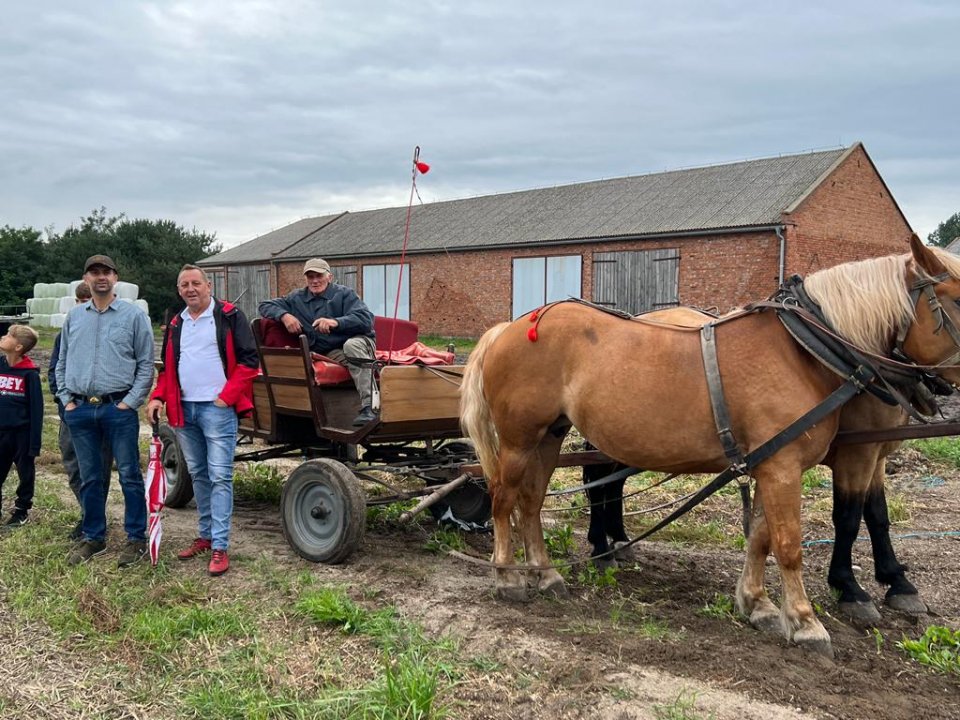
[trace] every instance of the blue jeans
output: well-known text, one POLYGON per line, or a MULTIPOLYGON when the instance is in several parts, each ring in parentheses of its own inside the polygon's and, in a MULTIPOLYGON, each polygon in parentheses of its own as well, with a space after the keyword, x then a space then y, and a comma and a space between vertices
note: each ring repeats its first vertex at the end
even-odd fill
POLYGON ((80 469, 80 500, 83 514, 82 527, 83 537, 88 540, 104 541, 106 532, 106 494, 104 490, 102 446, 104 438, 108 440, 117 464, 119 479, 125 502, 124 527, 128 540, 141 541, 146 540, 147 512, 139 446, 139 417, 135 409, 120 410, 114 403, 99 404, 81 403, 73 411, 65 411, 64 420, 69 428, 80 469))
POLYGON ((212 402, 197 402, 183 401, 184 427, 174 428, 193 483, 194 493, 199 515, 199 537, 211 540, 213 550, 228 550, 233 500, 233 462, 237 439, 238 423, 236 412, 233 407, 219 408, 212 402))

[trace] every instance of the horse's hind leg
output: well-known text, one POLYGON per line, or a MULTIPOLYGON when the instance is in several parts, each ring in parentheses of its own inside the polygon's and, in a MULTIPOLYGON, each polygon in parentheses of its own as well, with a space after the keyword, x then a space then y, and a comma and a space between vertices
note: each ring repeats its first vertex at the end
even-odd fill
POLYGON ((864 507, 864 517, 870 536, 873 550, 876 580, 880 583, 889 586, 885 599, 886 604, 896 610, 913 615, 920 615, 928 612, 928 607, 921 598, 918 589, 905 577, 907 567, 898 562, 892 545, 889 531, 890 524, 884 488, 885 470, 885 458, 881 457, 878 463, 871 486, 866 495, 864 507))
MULTIPOLYGON (((491 495, 492 515, 494 527, 494 540, 493 563, 498 566, 516 565, 512 550, 511 516, 516 505, 524 472, 524 462, 521 456, 501 449, 499 461, 499 470, 497 478, 487 478, 491 495)), ((524 574, 515 569, 502 567, 497 567, 494 572, 496 593, 500 598, 512 601, 525 601, 530 599, 524 574)))
POLYGON ((828 656, 834 656, 829 635, 814 612, 803 585, 800 511, 801 501, 800 465, 785 459, 774 465, 769 461, 757 467, 756 473, 758 493, 762 498, 771 547, 780 568, 783 591, 781 610, 781 622, 785 637, 802 646, 828 656))
POLYGON ((838 608, 845 615, 860 623, 875 624, 880 621, 881 617, 870 596, 859 584, 853 572, 852 549, 859 533, 867 490, 879 464, 881 468, 883 464, 878 445, 850 445, 836 447, 830 464, 833 471, 833 506, 832 517, 835 533, 835 538, 828 575, 828 584, 839 593, 838 608))
POLYGON ((763 510, 762 497, 758 491, 755 498, 751 526, 742 573, 737 585, 736 602, 738 611, 747 617, 753 627, 764 632, 777 634, 781 633, 780 610, 769 598, 764 586, 764 576, 766 561, 770 551, 770 535, 763 510))
POLYGON ((518 506, 520 515, 519 529, 524 545, 527 564, 537 568, 537 589, 544 594, 566 597, 568 593, 563 579, 557 570, 553 568, 545 546, 540 513, 550 478, 555 468, 563 438, 548 433, 541 441, 535 452, 535 456, 527 466, 527 474, 521 486, 518 506))

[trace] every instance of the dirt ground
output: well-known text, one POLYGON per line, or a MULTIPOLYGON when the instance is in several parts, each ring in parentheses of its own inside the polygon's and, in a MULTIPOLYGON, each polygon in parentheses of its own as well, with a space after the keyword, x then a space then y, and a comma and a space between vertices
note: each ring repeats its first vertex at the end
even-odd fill
MULTIPOLYGON (((911 618, 885 608, 878 631, 851 625, 839 617, 825 580, 832 545, 816 541, 832 538, 827 489, 804 516, 816 518, 805 522, 805 583, 833 640, 836 658, 832 661, 758 632, 739 620, 710 618, 699 611, 718 594, 732 595, 741 566, 742 552, 730 549, 680 547, 655 541, 637 544, 634 563, 618 574, 618 589, 598 590, 572 581, 569 601, 540 599, 528 604, 510 604, 493 598, 491 576, 485 568, 426 552, 422 544, 434 526, 426 519, 421 530, 369 530, 361 549, 344 566, 313 566, 298 559, 283 541, 276 507, 242 505, 237 508, 233 551, 239 556, 270 555, 278 564, 310 568, 323 577, 358 588, 404 610, 434 632, 453 632, 468 639, 470 651, 486 655, 535 677, 534 692, 472 698, 477 717, 545 718, 650 718, 653 704, 671 705, 681 693, 696 693, 696 717, 747 718, 801 717, 904 720, 960 718, 960 679, 938 675, 906 659, 894 644, 905 635, 916 636, 930 623, 960 628, 960 537, 924 534, 958 530, 960 475, 929 464, 913 449, 899 452, 887 485, 891 496, 902 494, 911 506, 912 522, 894 527, 896 550, 932 611, 927 617, 911 618), (633 629, 634 624, 650 617, 671 631, 657 640, 633 629)), ((879 600, 885 590, 873 582, 869 542, 857 542, 854 553, 863 586, 879 600)), ((169 511, 165 524, 165 538, 192 538, 193 510, 169 511)), ((483 558, 491 551, 490 535, 469 535, 472 553, 483 558)), ((578 524, 575 535, 581 554, 588 555, 584 525, 578 524)), ((775 566, 768 567, 768 586, 776 594, 779 584, 775 566)), ((232 576, 242 582, 242 562, 232 576)))
MULTIPOLYGON (((573 581, 569 600, 538 599, 528 604, 511 604, 494 598, 489 570, 454 558, 427 553, 423 541, 436 527, 429 518, 414 529, 378 528, 369 529, 360 550, 346 563, 338 566, 313 565, 298 558, 283 540, 276 506, 240 502, 236 508, 231 551, 234 566, 222 582, 242 587, 245 563, 263 557, 292 571, 309 570, 325 581, 365 590, 363 595, 396 606, 437 634, 450 632, 464 638, 471 653, 493 657, 508 673, 528 679, 503 688, 464 689, 464 718, 598 718, 609 720, 664 717, 729 719, 812 718, 911 720, 955 720, 960 718, 960 678, 938 675, 907 659, 895 645, 905 634, 915 638, 929 624, 960 628, 960 537, 943 534, 960 530, 960 472, 927 462, 914 450, 901 450, 889 467, 888 496, 904 496, 912 519, 893 528, 895 549, 932 612, 916 619, 885 608, 877 630, 852 625, 838 615, 826 579, 833 533, 829 515, 829 489, 804 502, 805 586, 834 642, 834 661, 756 631, 740 619, 708 617, 701 610, 719 594, 732 596, 742 563, 742 551, 712 546, 682 547, 663 541, 642 542, 635 547, 635 561, 619 571, 617 588, 598 589, 573 581), (695 715, 658 715, 655 706, 670 706, 683 694, 696 697, 695 715), (642 621, 652 620, 668 631, 658 638, 640 630, 642 621)), ((196 516, 193 507, 164 511, 164 542, 168 553, 194 536, 196 516)), ((43 658, 19 664, 0 649, 6 683, 15 683, 22 668, 25 689, 34 677, 58 678, 70 675, 42 673, 43 658)), ((873 582, 869 542, 857 542, 854 551, 862 585, 879 601, 885 590, 873 582)), ((492 539, 489 535, 469 535, 472 555, 489 557, 492 539)), ((0 606, 0 648, 9 646, 8 611, 0 606)), ((585 518, 574 529, 579 554, 587 555, 585 518)), ((776 600, 779 584, 775 566, 768 566, 768 586, 776 600)), ((119 492, 111 493, 112 522, 120 519, 119 492)))

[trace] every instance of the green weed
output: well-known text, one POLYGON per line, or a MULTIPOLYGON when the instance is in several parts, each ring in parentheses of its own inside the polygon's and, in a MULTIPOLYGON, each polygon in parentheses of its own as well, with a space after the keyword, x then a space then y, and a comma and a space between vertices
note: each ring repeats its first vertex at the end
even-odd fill
POLYGON ((250 462, 248 463, 238 463, 235 468, 233 484, 236 496, 243 499, 279 505, 283 484, 285 479, 278 467, 262 462, 250 462))
POLYGON ((695 692, 683 690, 671 704, 667 705, 654 704, 653 708, 654 714, 657 720, 698 720, 711 719, 716 716, 712 713, 705 716, 695 710, 696 694, 695 692))
POLYGON ((737 620, 734 600, 732 596, 721 593, 716 593, 711 601, 707 602, 704 606, 697 611, 700 615, 717 619, 726 620, 737 620))
POLYGON ((456 530, 444 528, 437 528, 428 538, 424 545, 427 550, 436 554, 444 554, 449 550, 465 551, 467 547, 466 541, 461 533, 456 530))
POLYGON ((802 475, 801 483, 802 493, 807 494, 816 489, 829 487, 831 481, 829 475, 825 469, 819 466, 815 466, 805 471, 802 475))
POLYGON ((580 584, 599 590, 606 588, 613 588, 617 587, 618 583, 616 576, 618 569, 614 567, 606 567, 602 572, 592 563, 585 563, 581 568, 577 574, 577 579, 580 584))
POLYGON ((568 557, 575 551, 575 544, 573 536, 573 528, 571 524, 567 523, 559 524, 559 523, 545 528, 544 537, 546 548, 550 557, 556 559, 563 559, 568 557))
POLYGON ((897 524, 909 522, 912 518, 912 514, 909 502, 906 496, 902 493, 898 493, 887 496, 887 506, 889 519, 891 523, 897 524))
POLYGON ((943 626, 928 626, 920 638, 913 640, 904 637, 896 646, 917 662, 943 673, 960 674, 960 630, 951 630, 943 626))
POLYGON ((942 438, 918 439, 907 441, 906 445, 915 449, 928 459, 944 462, 956 468, 960 468, 960 439, 953 437, 944 437, 942 438))

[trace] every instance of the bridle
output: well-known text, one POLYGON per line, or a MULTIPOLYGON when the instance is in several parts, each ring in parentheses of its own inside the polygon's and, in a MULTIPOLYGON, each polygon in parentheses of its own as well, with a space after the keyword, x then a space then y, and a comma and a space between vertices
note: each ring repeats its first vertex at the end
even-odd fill
POLYGON ((955 352, 945 359, 933 365, 923 366, 919 363, 914 362, 903 349, 903 345, 913 323, 904 325, 899 331, 896 339, 895 348, 896 353, 916 365, 930 370, 960 364, 960 330, 947 313, 935 292, 935 286, 951 279, 950 273, 942 273, 935 276, 926 276, 914 281, 910 289, 911 306, 916 309, 922 294, 925 298, 935 321, 934 334, 939 335, 941 331, 945 329, 954 344, 955 352))

